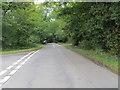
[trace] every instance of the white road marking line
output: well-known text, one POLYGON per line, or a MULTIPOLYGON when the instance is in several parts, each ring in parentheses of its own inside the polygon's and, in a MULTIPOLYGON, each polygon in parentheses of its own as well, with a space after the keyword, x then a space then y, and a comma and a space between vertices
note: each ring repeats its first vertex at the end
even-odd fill
POLYGON ((29 60, 27 59, 23 62, 27 62, 29 60))
POLYGON ((26 60, 22 63, 25 63, 29 60, 26 60))
POLYGON ((0 72, 0 75, 2 75, 7 72, 7 70, 10 69, 14 66, 13 65, 19 64, 17 63, 21 61, 22 61, 22 60, 32 53, 32 52, 29 53, 23 57, 18 60, 17 62, 13 63, 14 64, 10 66, 5 69, 8 69, 0 72))
POLYGON ((14 63, 12 64, 14 65, 19 64, 16 62, 14 63))
POLYGON ((22 60, 18 60, 17 63, 18 63, 22 60))
POLYGON ((26 61, 31 58, 34 54, 35 54, 40 50, 38 50, 31 55, 24 61, 26 61))
MULTIPOLYGON (((26 64, 24 63, 28 61, 28 59, 29 59, 35 54, 40 50, 38 50, 31 55, 23 62, 13 70, 9 73, 10 76, 6 76, 1 80, 0 81, 0 86, 1 84, 0 88, 4 82, 5 83, 9 78, 11 78, 11 75, 13 75, 17 72, 19 68, 21 68, 23 64, 26 64)), ((6 70, 3 71, 5 72, 2 71, 1 73, 4 73, 8 71, 6 70)), ((14 64, 16 64, 15 62, 14 64)), ((30 53, 29 52, 29 54, 30 54, 30 53)), ((28 55, 27 54, 27 56, 28 56, 28 55)), ((10 66, 9 67, 10 69, 10 66)))
POLYGON ((4 71, 0 72, 0 75, 2 75, 8 71, 6 70, 2 70, 4 71))
POLYGON ((31 51, 29 54, 28 52, 28 54, 21 58, 19 59, 22 60, 23 59, 32 53, 31 51))
POLYGON ((8 67, 7 70, 11 69, 13 66, 14 65, 12 65, 8 67))
POLYGON ((18 64, 18 63, 31 54, 33 52, 31 52, 29 53, 23 57, 18 60, 18 61, 13 64, 14 65, 18 64))
POLYGON ((32 54, 28 57, 26 58, 28 59, 24 59, 26 60, 19 65, 24 65, 33 55, 39 51, 38 49, 37 51, 32 54))
POLYGON ((19 66, 23 67, 21 66, 24 66, 20 64, 19 66))
POLYGON ((7 76, 3 78, 0 82, 2 84, 8 80, 11 76, 7 76))
POLYGON ((29 59, 36 53, 40 50, 37 50, 37 51, 33 53, 33 54, 28 57, 26 57, 28 58, 24 60, 26 61, 23 61, 20 65, 16 67, 17 71, 21 66, 22 68, 22 64, 23 66, 28 60, 29 59))
POLYGON ((26 62, 22 62, 21 65, 24 65, 25 63, 26 62))
POLYGON ((23 60, 24 59, 20 59, 16 62, 19 62, 23 60))
POLYGON ((16 73, 17 71, 18 70, 13 70, 8 74, 11 75, 12 75, 16 73))
POLYGON ((17 70, 21 68, 20 64, 19 67, 18 65, 15 69, 17 70))

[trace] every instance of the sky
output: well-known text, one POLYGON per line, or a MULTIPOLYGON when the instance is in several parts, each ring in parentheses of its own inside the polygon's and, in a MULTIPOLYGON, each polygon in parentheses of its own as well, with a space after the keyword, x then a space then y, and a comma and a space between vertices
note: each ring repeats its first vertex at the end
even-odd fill
POLYGON ((35 4, 43 3, 45 0, 34 0, 35 4))

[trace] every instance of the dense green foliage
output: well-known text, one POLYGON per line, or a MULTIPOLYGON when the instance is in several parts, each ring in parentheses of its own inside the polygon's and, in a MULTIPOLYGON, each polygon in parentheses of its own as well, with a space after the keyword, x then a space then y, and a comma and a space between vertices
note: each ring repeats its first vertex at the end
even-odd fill
POLYGON ((64 29, 64 33, 65 31, 67 36, 68 34, 68 38, 71 38, 71 40, 73 43, 73 45, 79 46, 82 48, 88 49, 92 49, 94 50, 99 48, 103 50, 103 51, 110 52, 110 53, 118 55, 118 58, 120 54, 119 49, 119 45, 118 41, 119 41, 118 35, 119 35, 120 24, 120 20, 119 16, 120 16, 119 10, 120 6, 120 3, 80 3, 76 2, 78 3, 64 3, 65 6, 66 7, 61 10, 60 17, 62 17, 66 20, 67 24, 64 29))
POLYGON ((22 49, 12 50, 8 50, 0 52, 0 54, 5 55, 6 54, 10 54, 23 52, 33 51, 38 50, 44 47, 45 45, 38 44, 36 47, 34 47, 26 49, 22 49))
MULTIPOLYGON (((54 17, 54 15, 49 15, 48 17, 49 10, 48 6, 43 4, 35 5, 34 3, 22 2, 6 2, 2 3, 3 14, 2 29, 2 36, 3 50, 7 48, 14 49, 21 48, 29 48, 35 46, 35 45, 40 43, 44 40, 48 40, 48 42, 65 41, 63 40, 64 36, 61 35, 61 31, 60 31, 64 25, 64 23, 59 20, 52 20, 52 17, 54 17)), ((54 11, 53 13, 55 13, 54 11)))
POLYGON ((49 42, 66 42, 67 40, 73 44, 73 45, 81 47, 81 48, 94 50, 99 49, 105 52, 108 52, 117 55, 119 58, 120 52, 118 43, 119 39, 118 37, 119 33, 120 25, 120 20, 119 16, 120 16, 119 10, 120 6, 120 3, 100 3, 74 2, 47 2, 40 4, 29 3, 21 2, 4 2, 3 4, 2 2, 3 14, 3 40, 2 38, 3 46, 3 50, 7 47, 13 48, 17 48, 17 47, 21 48, 30 47, 34 46, 36 43, 40 43, 44 40, 46 40, 49 42))

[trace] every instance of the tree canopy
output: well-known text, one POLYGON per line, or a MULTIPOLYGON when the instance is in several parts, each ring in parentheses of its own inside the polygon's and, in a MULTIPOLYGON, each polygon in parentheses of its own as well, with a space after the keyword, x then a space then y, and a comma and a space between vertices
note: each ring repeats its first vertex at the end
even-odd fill
POLYGON ((49 42, 64 42, 68 41, 72 43, 73 45, 78 46, 85 49, 90 49, 94 50, 98 48, 100 48, 104 51, 112 53, 119 56, 119 47, 118 42, 119 40, 118 35, 119 37, 120 21, 120 17, 119 19, 120 13, 119 14, 120 3, 118 2, 112 2, 114 3, 106 2, 107 3, 99 2, 92 3, 82 2, 47 2, 39 4, 35 4, 31 2, 3 2, 2 5, 3 14, 2 17, 3 19, 2 24, 3 36, 2 34, 3 50, 7 47, 14 48, 20 47, 21 48, 34 46, 36 43, 40 43, 44 40, 46 40, 49 42))

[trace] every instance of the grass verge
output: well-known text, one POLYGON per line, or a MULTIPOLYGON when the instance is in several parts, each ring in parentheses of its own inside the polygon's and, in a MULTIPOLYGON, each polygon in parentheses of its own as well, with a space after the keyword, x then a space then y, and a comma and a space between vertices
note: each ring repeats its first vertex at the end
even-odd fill
POLYGON ((6 54, 10 54, 23 52, 32 51, 40 49, 44 47, 46 45, 39 45, 39 46, 27 49, 17 50, 4 51, 1 51, 0 54, 5 55, 6 54))
POLYGON ((64 46, 68 46, 72 45, 72 44, 68 42, 64 43, 63 42, 59 43, 57 43, 64 46))
POLYGON ((120 73, 118 73, 118 65, 119 67, 117 57, 113 56, 109 54, 105 54, 104 52, 104 54, 98 53, 98 51, 89 50, 85 50, 78 47, 70 46, 64 46, 67 48, 80 54, 85 57, 89 58, 91 60, 95 62, 93 63, 95 63, 102 66, 106 67, 112 71, 118 74, 119 74, 120 74, 120 73))

